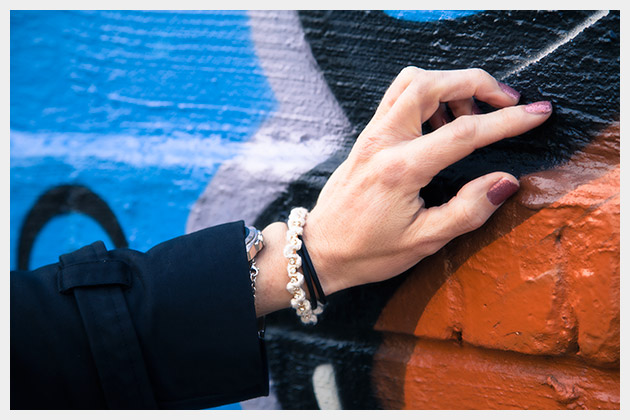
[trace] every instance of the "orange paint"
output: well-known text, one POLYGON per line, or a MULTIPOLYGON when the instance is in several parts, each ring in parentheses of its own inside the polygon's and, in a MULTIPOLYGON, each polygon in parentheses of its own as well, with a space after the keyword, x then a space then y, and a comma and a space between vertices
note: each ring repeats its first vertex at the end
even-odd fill
MULTIPOLYGON (((567 282, 568 302, 574 313, 577 321, 579 350, 578 355, 594 363, 610 366, 619 366, 620 356, 620 233, 620 196, 615 194, 610 200, 602 202, 598 207, 564 229, 562 236, 562 247, 567 250, 564 273, 567 282), (595 237, 597 242, 592 242, 595 237)), ((616 175, 607 178, 611 186, 619 185, 619 170, 616 175)))
POLYGON ((620 382, 620 373, 595 367, 585 366, 578 360, 559 357, 540 357, 473 347, 450 341, 435 341, 388 333, 384 339, 383 352, 376 355, 373 368, 373 378, 383 408, 390 409, 618 409, 620 404, 619 390, 620 382), (393 377, 389 374, 401 365, 406 369, 406 376, 393 377), (403 394, 393 394, 395 389, 405 389, 403 394), (406 352, 410 353, 407 358, 402 355, 406 352))
MULTIPOLYGON (((538 213, 470 258, 448 278, 442 291, 434 296, 417 322, 413 334, 420 337, 446 338, 445 328, 461 331, 463 340, 474 345, 531 354, 564 354, 575 348, 591 348, 591 336, 599 336, 598 342, 617 343, 618 359, 619 273, 619 166, 603 177, 580 187, 538 213), (442 323, 437 322, 446 307, 451 307, 442 323), (582 315, 577 323, 577 304, 582 315), (583 263, 588 252, 589 266, 583 263), (578 330, 589 327, 588 331, 578 334, 578 330)), ((604 359, 610 361, 614 357, 609 354, 604 359)))
POLYGON ((374 328, 384 333, 384 343, 375 359, 374 382, 387 408, 449 408, 449 404, 456 404, 451 408, 593 408, 598 407, 619 408, 619 224, 620 212, 619 189, 619 124, 614 124, 564 166, 528 176, 521 180, 521 191, 504 205, 483 228, 453 241, 437 254, 418 263, 384 309, 374 328), (520 373, 524 382, 533 369, 546 364, 548 359, 529 355, 556 355, 555 360, 587 369, 599 366, 603 379, 579 385, 567 370, 542 379, 543 389, 532 383, 530 389, 535 395, 521 396, 500 378, 508 373, 478 377, 484 384, 475 385, 474 374, 468 379, 454 377, 478 369, 473 365, 462 365, 459 359, 443 359, 436 379, 451 385, 441 391, 420 377, 431 374, 422 367, 427 363, 423 340, 406 341, 393 336, 462 341, 467 349, 475 345, 476 358, 493 349, 509 351, 496 353, 495 365, 503 358, 527 359, 527 370, 520 373), (459 404, 445 395, 447 391, 459 395, 482 395, 483 399, 459 404), (380 383, 388 373, 398 377, 386 391, 380 383), (507 400, 488 403, 488 395, 495 392, 507 400), (548 404, 548 390, 554 390, 553 404, 548 404), (607 404, 599 400, 595 393, 606 396, 607 404))

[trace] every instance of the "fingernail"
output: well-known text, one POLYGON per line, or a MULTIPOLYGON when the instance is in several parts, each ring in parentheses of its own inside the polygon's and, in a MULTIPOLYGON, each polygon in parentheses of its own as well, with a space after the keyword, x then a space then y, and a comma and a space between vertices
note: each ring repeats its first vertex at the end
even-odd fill
POLYGON ((519 92, 518 92, 514 89, 504 84, 505 83, 498 82, 499 85, 502 91, 509 96, 513 98, 518 102, 521 96, 519 92))
POLYGON ((547 101, 539 101, 541 102, 537 102, 529 104, 525 106, 525 110, 529 113, 538 114, 544 114, 552 112, 552 106, 551 102, 547 101))
POLYGON ((519 185, 506 178, 502 178, 501 180, 496 183, 488 190, 487 195, 488 200, 495 206, 499 205, 512 195, 519 189, 519 185))

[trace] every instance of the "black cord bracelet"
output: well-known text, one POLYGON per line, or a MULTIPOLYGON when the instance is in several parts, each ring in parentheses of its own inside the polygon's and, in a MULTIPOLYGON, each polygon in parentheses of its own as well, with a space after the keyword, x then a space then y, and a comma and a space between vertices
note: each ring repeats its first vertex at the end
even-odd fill
POLYGON ((317 308, 317 300, 323 304, 327 303, 325 295, 321 286, 320 282, 305 244, 304 240, 300 237, 302 244, 301 248, 298 252, 303 260, 303 269, 308 289, 311 297, 310 301, 313 308, 317 308), (315 296, 313 289, 313 284, 317 290, 318 299, 315 296))
MULTIPOLYGON (((317 308, 317 300, 313 284, 312 275, 308 265, 304 262, 303 269, 304 279, 309 292, 309 300, 311 304, 312 309, 317 308)), ((296 252, 303 259, 301 260, 305 261, 305 257, 302 248, 296 252)), ((303 248, 303 243, 302 246, 303 248)))

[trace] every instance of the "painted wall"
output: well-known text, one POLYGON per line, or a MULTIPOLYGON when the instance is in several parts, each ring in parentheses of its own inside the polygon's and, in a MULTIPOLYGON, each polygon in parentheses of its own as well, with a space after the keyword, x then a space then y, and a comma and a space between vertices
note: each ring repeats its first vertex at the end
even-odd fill
POLYGON ((162 241, 184 233, 190 209, 222 162, 236 155, 277 104, 254 50, 246 12, 180 13, 148 12, 61 12, 13 11, 11 15, 11 232, 12 268, 29 247, 18 250, 20 242, 31 243, 30 267, 56 262, 60 251, 65 252, 121 227, 123 240, 110 233, 111 244, 145 250, 162 241), (46 191, 61 185, 81 186, 90 191, 70 189, 63 196, 41 203, 37 201, 46 191), (94 215, 110 211, 115 216, 98 224, 76 214, 87 214, 89 205, 94 215), (68 206, 73 213, 41 226, 42 221, 62 210, 68 206), (90 192, 101 198, 104 204, 74 198, 87 196, 90 192))
POLYGON ((11 267, 54 263, 57 255, 108 235, 110 246, 129 246, 143 251, 169 237, 241 217, 259 226, 285 218, 292 206, 312 206, 323 183, 347 153, 387 87, 401 68, 409 64, 429 69, 481 67, 522 93, 522 102, 552 100, 555 114, 539 129, 480 150, 441 173, 421 193, 428 205, 440 205, 472 178, 494 170, 509 171, 521 178, 522 188, 480 230, 461 237, 390 282, 346 290, 330 297, 331 302, 317 327, 302 326, 288 309, 268 318, 268 348, 273 395, 240 403, 242 408, 455 408, 619 408, 619 12, 456 11, 283 11, 182 13, 148 12, 11 12, 11 267))

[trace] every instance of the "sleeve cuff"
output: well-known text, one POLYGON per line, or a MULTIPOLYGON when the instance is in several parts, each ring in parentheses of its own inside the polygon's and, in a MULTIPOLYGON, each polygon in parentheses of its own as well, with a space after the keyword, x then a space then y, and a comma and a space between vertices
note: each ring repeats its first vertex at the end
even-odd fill
POLYGON ((269 379, 264 343, 258 336, 255 310, 244 243, 244 223, 240 221, 216 226, 173 239, 151 249, 141 258, 133 259, 141 276, 129 290, 127 301, 134 320, 158 406, 167 409, 204 408, 231 403, 269 394, 269 379))

